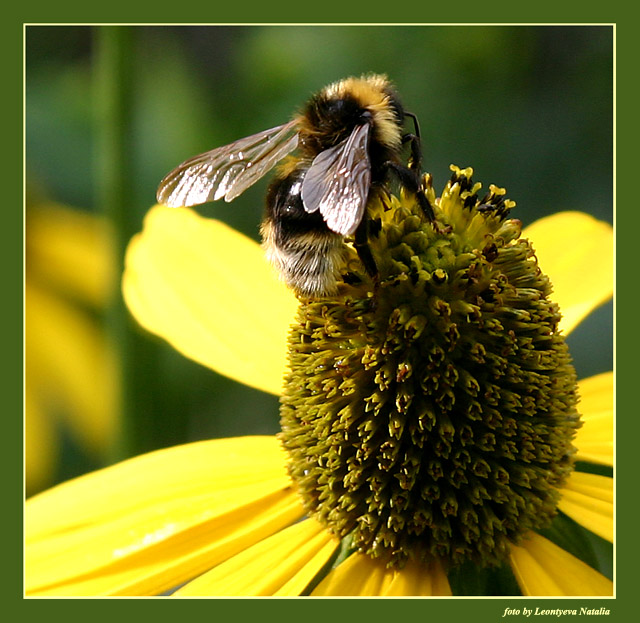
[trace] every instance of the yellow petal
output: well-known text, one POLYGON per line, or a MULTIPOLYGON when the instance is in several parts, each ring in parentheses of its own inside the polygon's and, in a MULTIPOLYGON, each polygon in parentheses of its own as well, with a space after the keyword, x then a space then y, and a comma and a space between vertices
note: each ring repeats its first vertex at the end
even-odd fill
POLYGON ((165 339, 186 356, 223 374, 248 385, 274 393, 280 393, 286 362, 286 337, 297 306, 297 300, 279 281, 265 259, 259 245, 218 221, 204 218, 187 209, 173 209, 156 206, 147 215, 142 233, 133 239, 127 251, 123 290, 128 307, 143 327, 165 339))
POLYGON ((580 472, 573 472, 562 490, 562 497, 558 506, 561 511, 589 530, 613 543, 613 479, 604 476, 580 472))
POLYGON ((576 459, 613 466, 614 452, 613 396, 614 388, 614 376, 612 372, 608 372, 579 381, 579 392, 580 398, 579 409, 582 415, 583 426, 578 430, 575 442, 578 451, 576 459))
POLYGON ((339 544, 320 524, 313 520, 305 520, 279 532, 242 552, 194 580, 175 593, 180 596, 242 596, 299 595, 328 560, 339 544))
POLYGON ((162 504, 179 496, 207 494, 214 491, 233 492, 235 488, 272 480, 276 489, 288 486, 289 480, 285 467, 286 456, 275 436, 256 436, 211 440, 172 447, 141 455, 61 484, 28 500, 26 508, 25 524, 27 540, 103 521, 113 516, 119 516, 150 504, 162 504))
MULTIPOLYGON (((334 553, 337 545, 335 541, 329 540, 303 567, 299 569, 293 577, 273 594, 276 596, 294 596, 301 595, 302 593, 334 553)), ((325 532, 324 539, 327 536, 325 532)))
POLYGON ((608 596, 613 594, 613 583, 607 578, 547 539, 537 534, 531 533, 530 537, 519 546, 511 546, 511 565, 524 596, 608 596))
POLYGON ((55 203, 45 203, 29 211, 27 217, 27 251, 29 276, 96 306, 105 304, 115 281, 115 253, 112 234, 108 223, 105 219, 83 211, 70 209, 55 203))
POLYGON ((594 309, 609 299, 613 293, 613 230, 610 225, 583 213, 570 211, 557 213, 551 216, 540 219, 524 230, 523 237, 530 239, 536 252, 540 267, 550 278, 553 285, 553 300, 559 304, 563 317, 560 326, 567 335, 585 317, 594 309))
POLYGON ((385 568, 383 564, 375 562, 366 556, 355 553, 331 571, 313 591, 312 596, 352 596, 379 595, 385 568))
POLYGON ((451 590, 445 574, 439 565, 432 564, 427 566, 410 563, 400 570, 389 569, 382 563, 356 552, 331 571, 313 591, 312 596, 451 596, 451 590))
POLYGON ((387 585, 383 587, 383 596, 411 596, 415 595, 424 596, 451 596, 451 589, 446 574, 440 565, 433 563, 426 569, 414 563, 410 563, 400 571, 397 571, 390 575, 390 580, 387 585))
POLYGON ((297 520, 304 513, 285 473, 282 451, 274 438, 263 437, 242 438, 201 442, 153 452, 65 483, 27 501, 25 516, 26 536, 25 582, 27 594, 52 595, 132 595, 157 594, 180 585, 297 520))
POLYGON ((26 320, 25 343, 26 365, 26 384, 30 392, 39 397, 41 403, 49 406, 69 419, 69 431, 94 452, 103 451, 108 447, 116 431, 118 407, 118 384, 115 354, 109 346, 99 325, 76 307, 48 294, 45 290, 27 284, 25 291, 25 316, 26 320))

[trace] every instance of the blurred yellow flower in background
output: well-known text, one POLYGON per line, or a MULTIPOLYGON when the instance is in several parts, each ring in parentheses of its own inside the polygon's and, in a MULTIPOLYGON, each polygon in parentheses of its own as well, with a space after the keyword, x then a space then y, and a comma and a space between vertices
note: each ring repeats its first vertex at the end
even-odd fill
POLYGON ((41 202, 30 206, 26 215, 25 342, 25 474, 27 494, 51 484, 58 472, 60 454, 64 443, 75 445, 98 465, 102 463, 114 440, 118 423, 118 374, 115 354, 104 332, 104 312, 116 275, 109 227, 105 219, 52 202, 41 202))

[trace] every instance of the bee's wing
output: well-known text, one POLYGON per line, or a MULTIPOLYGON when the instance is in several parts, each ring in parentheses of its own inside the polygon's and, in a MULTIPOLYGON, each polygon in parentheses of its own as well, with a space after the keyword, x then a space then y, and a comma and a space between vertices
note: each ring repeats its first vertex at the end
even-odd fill
POLYGON ((222 198, 229 202, 238 196, 267 173, 280 160, 296 148, 298 143, 298 133, 291 134, 297 128, 298 122, 294 120, 286 124, 272 128, 194 157, 182 163, 162 180, 158 188, 157 201, 170 207, 191 206, 222 198))
POLYGON ((319 210, 330 230, 343 235, 350 235, 354 233, 363 216, 370 188, 371 174, 371 167, 367 149, 370 129, 369 123, 355 127, 350 136, 339 144, 320 153, 313 161, 304 178, 302 186, 302 200, 306 211, 310 213, 319 210))

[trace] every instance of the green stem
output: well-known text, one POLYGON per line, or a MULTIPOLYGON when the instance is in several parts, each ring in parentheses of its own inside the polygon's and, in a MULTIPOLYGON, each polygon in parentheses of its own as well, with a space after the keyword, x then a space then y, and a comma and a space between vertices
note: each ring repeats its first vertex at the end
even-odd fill
POLYGON ((99 200, 106 214, 110 218, 118 233, 118 251, 122 250, 127 242, 122 238, 127 235, 132 227, 131 218, 132 211, 125 209, 127 199, 132 193, 131 175, 132 167, 132 146, 130 142, 132 131, 132 71, 131 64, 133 41, 133 33, 130 27, 97 27, 96 32, 97 53, 96 64, 96 103, 99 152, 98 165, 99 200))
POLYGON ((125 369, 131 358, 131 341, 125 310, 119 290, 119 277, 122 273, 125 247, 132 228, 131 217, 125 208, 132 191, 130 179, 131 161, 131 146, 129 142, 131 134, 131 72, 130 63, 133 34, 129 27, 95 27, 95 116, 97 148, 96 167, 98 205, 113 226, 114 236, 114 261, 117 267, 110 304, 106 312, 106 323, 109 336, 116 349, 120 363, 121 383, 120 430, 111 453, 114 461, 133 454, 136 450, 131 433, 132 421, 135 417, 130 408, 131 380, 125 369))
MULTIPOLYGON (((96 61, 96 100, 98 143, 98 169, 99 203, 114 227, 116 234, 115 253, 119 276, 123 274, 125 252, 130 239, 141 230, 141 209, 136 204, 134 183, 136 179, 133 104, 134 77, 132 64, 135 57, 136 27, 96 27, 97 56, 96 61)), ((169 400, 171 394, 163 380, 164 346, 142 334, 123 302, 119 277, 113 288, 112 304, 107 314, 107 326, 119 354, 121 377, 121 433, 111 455, 114 460, 185 441, 187 421, 176 412, 176 405, 169 400)))

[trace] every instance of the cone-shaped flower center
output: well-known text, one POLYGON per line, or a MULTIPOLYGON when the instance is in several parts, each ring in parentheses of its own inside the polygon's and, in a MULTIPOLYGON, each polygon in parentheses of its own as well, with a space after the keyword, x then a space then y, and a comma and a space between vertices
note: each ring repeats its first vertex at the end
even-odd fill
POLYGON ((479 185, 471 181, 472 170, 453 167, 454 175, 437 201, 429 177, 424 178, 439 224, 427 223, 412 199, 381 195, 373 216, 381 226, 369 242, 380 273, 375 284, 353 261, 339 297, 302 301, 289 343, 290 368, 281 405, 282 440, 290 455, 289 468, 307 510, 339 537, 349 536, 358 550, 398 566, 412 558, 455 565, 470 559, 481 565, 499 564, 527 531, 547 525, 555 515, 559 488, 573 467, 572 439, 580 424, 576 408, 576 379, 564 339, 558 332, 559 310, 549 299, 550 281, 540 271, 530 242, 520 238, 521 222, 506 217, 514 203, 504 199, 504 190, 491 186, 488 195, 478 198, 479 185))

